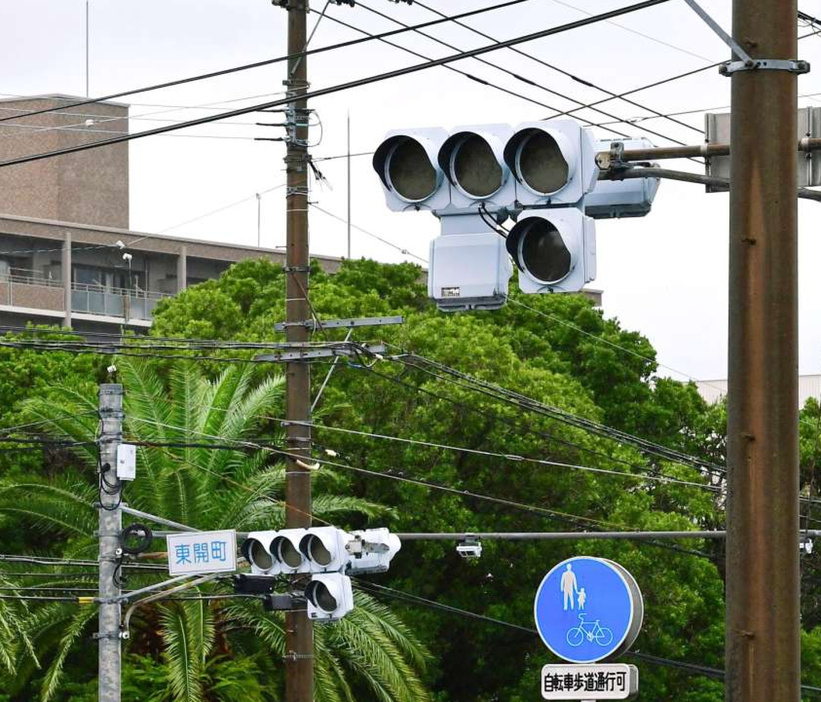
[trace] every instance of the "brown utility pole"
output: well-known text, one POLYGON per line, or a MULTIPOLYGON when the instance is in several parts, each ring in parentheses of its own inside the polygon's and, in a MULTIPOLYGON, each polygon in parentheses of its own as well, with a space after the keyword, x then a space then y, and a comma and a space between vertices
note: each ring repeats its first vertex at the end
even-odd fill
MULTIPOLYGON (((726 701, 731 702, 798 702, 800 698, 797 338, 797 256, 796 145, 797 74, 789 69, 742 70, 732 73, 729 302, 728 476, 726 570, 726 701)), ((754 59, 783 60, 796 59, 796 0, 733 0, 733 38, 754 59)))
MULTIPOLYGON (((285 89, 296 99, 289 104, 287 112, 288 125, 286 162, 286 338, 289 343, 304 343, 310 340, 310 328, 303 323, 310 319, 308 299, 309 282, 308 199, 308 123, 307 100, 303 96, 307 90, 307 56, 288 60, 288 77, 285 89)), ((311 457, 311 432, 306 423, 310 420, 310 365, 305 362, 294 361, 286 364, 286 418, 290 421, 285 429, 288 452, 304 456, 304 461, 286 458, 286 528, 310 527, 312 504, 310 471, 306 467, 311 457)), ((313 632, 312 623, 304 610, 286 613, 286 702, 313 702, 313 632)), ((288 54, 292 56, 305 50, 307 17, 310 0, 287 0, 288 18, 288 54)))

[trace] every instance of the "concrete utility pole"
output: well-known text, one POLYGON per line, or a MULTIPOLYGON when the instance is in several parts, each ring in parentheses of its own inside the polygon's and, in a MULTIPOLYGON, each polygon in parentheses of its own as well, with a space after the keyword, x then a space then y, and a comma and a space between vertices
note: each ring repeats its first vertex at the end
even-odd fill
POLYGON ((728 473, 726 584, 726 700, 730 702, 796 702, 800 699, 798 449, 797 348, 797 255, 796 142, 797 76, 793 71, 771 65, 774 60, 796 59, 796 0, 733 0, 733 38, 754 59, 768 59, 768 70, 739 70, 732 73, 729 312, 728 473))
MULTIPOLYGON (((308 199, 308 121, 307 99, 301 97, 307 90, 307 57, 303 56, 288 60, 287 92, 296 99, 288 104, 287 117, 288 126, 286 162, 286 340, 291 343, 303 343, 310 340, 310 328, 304 323, 311 319, 308 301, 309 280, 308 199)), ((310 471, 306 468, 311 456, 310 405, 310 367, 308 363, 295 361, 286 364, 286 418, 291 421, 286 428, 287 449, 292 453, 304 456, 304 461, 286 458, 286 527, 310 527, 312 503, 310 471)), ((313 628, 306 611, 286 612, 286 702, 313 702, 313 628)), ((310 0, 288 0, 288 53, 292 56, 305 50, 307 17, 310 0)))
MULTIPOLYGON (((99 516, 99 575, 98 596, 102 601, 120 596, 120 589, 115 581, 116 566, 120 547, 119 535, 122 529, 121 494, 121 484, 117 477, 117 448, 122 438, 122 411, 123 387, 119 384, 101 384, 99 391, 99 410, 101 422, 100 445, 101 482, 99 516)), ((121 641, 120 636, 121 604, 99 604, 98 646, 98 702, 121 702, 121 641)))

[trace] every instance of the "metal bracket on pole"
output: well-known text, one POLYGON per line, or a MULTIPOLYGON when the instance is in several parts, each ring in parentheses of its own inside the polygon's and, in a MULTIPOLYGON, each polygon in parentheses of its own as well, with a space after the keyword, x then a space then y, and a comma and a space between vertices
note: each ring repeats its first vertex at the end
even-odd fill
POLYGON ((299 361, 342 356, 352 356, 359 352, 374 355, 386 354, 387 348, 384 344, 346 344, 342 343, 335 345, 330 345, 323 347, 312 347, 295 344, 288 345, 287 349, 274 354, 262 354, 254 357, 254 361, 278 362, 299 361))
POLYGON ((728 34, 722 28, 695 0, 684 0, 690 7, 728 46, 739 60, 725 62, 719 66, 719 74, 726 76, 730 76, 734 73, 742 71, 759 70, 772 70, 785 71, 798 74, 803 74, 810 71, 810 65, 807 61, 791 59, 789 60, 779 59, 753 58, 728 34))
POLYGON ((810 66, 809 62, 803 60, 763 59, 753 59, 751 62, 737 61, 726 62, 719 67, 720 75, 729 76, 736 72, 751 70, 774 70, 785 71, 797 74, 804 74, 810 72, 810 66))
MULTIPOLYGON (((320 326, 324 329, 339 328, 350 328, 368 326, 375 326, 401 324, 405 321, 403 316, 387 316, 385 317, 375 317, 329 320, 323 320, 320 326)), ((315 320, 307 320, 300 322, 281 322, 274 325, 276 331, 285 331, 288 327, 301 326, 316 331, 318 326, 315 320)))

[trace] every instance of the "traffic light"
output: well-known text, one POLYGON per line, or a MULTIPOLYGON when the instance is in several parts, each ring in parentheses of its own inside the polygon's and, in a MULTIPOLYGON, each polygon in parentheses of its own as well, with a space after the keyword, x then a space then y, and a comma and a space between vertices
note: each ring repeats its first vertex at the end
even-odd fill
POLYGON ((348 542, 347 549, 350 556, 348 563, 348 572, 361 573, 387 572, 391 560, 401 548, 400 539, 386 528, 373 529, 356 531, 351 532, 352 540, 348 542))
POLYGON ((351 578, 340 573, 315 574, 305 589, 308 617, 313 620, 337 621, 354 608, 351 578))
POLYGON ((333 621, 340 618, 353 608, 353 601, 350 578, 345 573, 366 573, 387 571, 391 560, 401 547, 400 539, 385 528, 354 531, 350 533, 332 526, 303 529, 266 530, 250 532, 241 547, 242 554, 250 564, 252 576, 242 576, 237 579, 240 591, 271 593, 270 589, 264 587, 263 579, 286 574, 310 574, 311 578, 304 591, 310 618, 333 621))
MULTIPOLYGON (((513 262, 520 271, 519 285, 525 293, 577 292, 596 276, 595 218, 642 216, 649 212, 658 186, 657 178, 598 182, 597 152, 610 150, 612 141, 597 142, 590 131, 571 119, 522 123, 515 128, 497 124, 454 128, 450 133, 440 128, 391 131, 377 149, 372 163, 383 185, 388 206, 395 211, 427 209, 440 219, 440 235, 431 242, 427 292, 441 310, 497 309, 505 304, 513 262), (515 221, 506 240, 500 227, 509 217, 515 221)), ((653 145, 645 139, 625 139, 624 148, 647 148, 653 145)))

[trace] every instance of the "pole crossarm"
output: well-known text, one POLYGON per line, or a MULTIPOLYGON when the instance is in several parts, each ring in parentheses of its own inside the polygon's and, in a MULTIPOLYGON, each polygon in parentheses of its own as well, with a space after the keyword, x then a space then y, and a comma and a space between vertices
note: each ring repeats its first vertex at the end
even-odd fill
POLYGON ((300 345, 292 344, 284 346, 282 351, 270 354, 261 354, 254 357, 254 361, 275 362, 294 362, 337 357, 343 356, 350 357, 363 353, 377 357, 387 352, 387 347, 382 344, 375 344, 347 342, 337 342, 329 345, 300 345))

